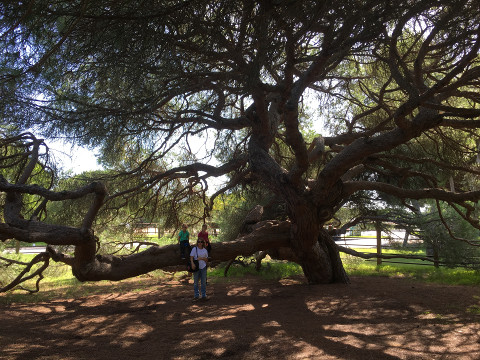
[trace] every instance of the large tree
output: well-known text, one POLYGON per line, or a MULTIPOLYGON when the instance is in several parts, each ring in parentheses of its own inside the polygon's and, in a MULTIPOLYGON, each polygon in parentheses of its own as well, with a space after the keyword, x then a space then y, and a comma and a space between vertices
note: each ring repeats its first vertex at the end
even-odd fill
MULTIPOLYGON (((218 195, 243 186, 260 187, 282 203, 286 219, 261 219, 236 241, 216 245, 215 258, 222 260, 260 250, 282 248, 284 256, 299 262, 309 283, 348 282, 335 243, 323 227, 341 207, 380 194, 398 199, 414 212, 411 200, 432 199, 450 204, 474 226, 479 227, 474 209, 480 194, 472 181, 479 173, 477 158, 479 138, 480 8, 475 0, 382 1, 374 0, 304 1, 122 1, 50 1, 10 2, 1 4, 1 102, 3 122, 14 124, 15 130, 34 129, 47 136, 66 136, 85 145, 102 147, 104 165, 122 170, 116 178, 135 185, 110 194, 100 181, 69 191, 56 191, 29 183, 33 165, 16 178, 1 178, 0 191, 6 193, 4 220, 0 227, 0 239, 40 240, 50 244, 75 245, 73 258, 51 250, 44 256, 68 263, 79 280, 121 279, 178 263, 175 247, 154 248, 126 257, 96 254, 95 217, 108 204, 125 204, 144 190, 180 202, 194 195, 204 200, 207 210, 218 195), (22 197, 30 193, 48 202, 91 195, 91 206, 79 228, 47 224, 41 217, 24 218, 22 197), (208 200, 205 194, 211 177, 228 177, 208 200), (193 136, 204 138, 206 153, 201 156, 189 144, 193 136), (324 132, 313 137, 306 135, 311 124, 326 124, 324 132)), ((40 141, 25 134, 32 141, 18 143, 36 164, 40 141)), ((5 149, 14 143, 6 140, 5 149)))

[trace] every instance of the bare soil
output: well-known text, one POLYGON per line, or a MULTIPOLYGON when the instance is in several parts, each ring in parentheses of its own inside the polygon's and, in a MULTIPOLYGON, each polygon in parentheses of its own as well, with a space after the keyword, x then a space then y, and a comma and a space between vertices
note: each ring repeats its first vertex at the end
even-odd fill
POLYGON ((0 304, 0 359, 287 359, 480 359, 480 291, 478 287, 423 284, 404 279, 354 277, 351 285, 306 285, 301 278, 278 281, 266 281, 258 278, 238 279, 210 283, 208 287, 209 301, 192 303, 193 285, 176 280, 165 280, 152 286, 151 281, 141 290, 94 295, 72 299, 59 299, 32 304, 0 304))

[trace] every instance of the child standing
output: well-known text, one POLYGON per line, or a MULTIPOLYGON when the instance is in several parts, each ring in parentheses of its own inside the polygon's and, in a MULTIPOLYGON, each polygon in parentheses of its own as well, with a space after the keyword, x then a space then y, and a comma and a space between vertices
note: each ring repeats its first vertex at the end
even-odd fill
POLYGON ((205 247, 207 250, 210 258, 211 252, 211 246, 210 241, 208 235, 207 226, 205 223, 202 227, 201 231, 198 234, 198 240, 203 240, 204 242, 205 247))
POLYGON ((190 244, 189 243, 189 233, 187 229, 187 225, 183 223, 182 228, 182 230, 180 231, 178 235, 178 239, 180 246, 180 251, 181 257, 182 259, 186 259, 189 255, 190 244))

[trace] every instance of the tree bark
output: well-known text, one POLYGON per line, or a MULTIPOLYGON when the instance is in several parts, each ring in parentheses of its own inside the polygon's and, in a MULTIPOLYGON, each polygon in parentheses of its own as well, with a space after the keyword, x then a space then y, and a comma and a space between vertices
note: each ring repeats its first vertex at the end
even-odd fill
POLYGON ((345 283, 350 283, 349 279, 345 271, 338 251, 335 243, 328 233, 322 229, 319 233, 318 240, 311 248, 311 250, 304 251, 304 253, 300 260, 300 266, 301 264, 305 276, 309 284, 345 283))
POLYGON ((406 229, 405 232, 405 234, 403 242, 402 247, 407 247, 410 233, 409 230, 406 229))
MULTIPOLYGON (((64 262, 72 266, 73 274, 81 281, 120 280, 144 274, 157 269, 162 269, 184 265, 184 260, 180 260, 178 245, 170 245, 162 247, 153 246, 139 253, 126 256, 98 255, 92 255, 93 248, 89 245, 76 247, 74 258, 64 258, 59 254, 52 255, 53 260, 64 262)), ((227 261, 240 255, 249 256, 258 251, 279 247, 285 247, 289 245, 290 231, 290 222, 264 221, 255 225, 253 232, 230 242, 214 243, 214 262, 227 261)))
MULTIPOLYGON (((303 247, 301 251, 301 257, 292 249, 292 227, 289 221, 280 222, 276 221, 262 221, 252 226, 252 232, 238 238, 234 241, 214 244, 215 251, 213 261, 218 262, 230 260, 240 255, 249 256, 259 251, 267 250, 273 258, 294 261, 301 265, 307 280, 311 284, 321 284, 337 282, 348 283, 348 277, 345 272, 335 243, 328 233, 322 228, 310 248, 303 247)), ((181 266, 183 262, 179 257, 177 244, 160 247, 154 246, 142 252, 128 256, 94 255, 94 244, 91 240, 88 244, 77 246, 75 252, 75 257, 63 257, 59 254, 53 254, 52 258, 56 261, 64 262, 71 266, 73 274, 81 281, 120 280, 143 274, 158 269, 164 269, 181 266)))
POLYGON ((301 206, 296 206, 292 215, 296 218, 296 222, 292 227, 292 235, 291 244, 294 251, 303 270, 305 276, 310 284, 343 283, 349 283, 349 279, 344 270, 336 245, 328 232, 321 227, 321 219, 319 218, 317 209, 313 206, 308 206, 308 202, 304 202, 301 206))

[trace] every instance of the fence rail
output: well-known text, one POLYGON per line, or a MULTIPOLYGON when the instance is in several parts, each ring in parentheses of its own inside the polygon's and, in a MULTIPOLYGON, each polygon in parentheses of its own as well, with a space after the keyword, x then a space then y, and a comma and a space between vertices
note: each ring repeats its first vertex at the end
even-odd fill
MULTIPOLYGON (((445 266, 464 267, 468 268, 475 267, 480 267, 480 258, 474 258, 473 262, 452 263, 448 263, 436 258, 429 252, 424 256, 407 255, 403 253, 394 253, 382 254, 382 249, 398 249, 398 245, 392 246, 392 243, 403 244, 403 239, 388 237, 377 238, 367 237, 337 237, 335 240, 336 244, 348 249, 355 248, 357 253, 367 256, 363 261, 372 262, 376 262, 378 265, 386 263, 425 266, 445 266), (362 252, 361 249, 377 249, 376 253, 368 252, 362 252), (399 258, 406 259, 406 261, 395 261, 394 258, 399 258), (417 262, 407 261, 410 259, 420 260, 423 262, 417 262)), ((417 250, 423 248, 423 241, 419 239, 411 239, 404 249, 409 250, 417 250)))

